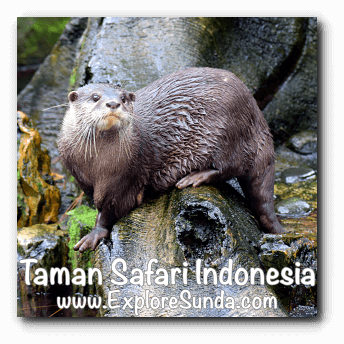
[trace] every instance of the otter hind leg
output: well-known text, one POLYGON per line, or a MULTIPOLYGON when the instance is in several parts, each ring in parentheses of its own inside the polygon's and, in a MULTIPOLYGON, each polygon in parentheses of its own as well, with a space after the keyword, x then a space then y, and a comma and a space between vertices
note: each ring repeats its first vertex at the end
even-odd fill
POLYGON ((285 230, 280 224, 275 213, 274 208, 274 164, 270 164, 265 170, 264 174, 249 179, 237 178, 241 186, 249 204, 256 218, 259 222, 264 233, 268 233, 277 234, 285 232, 285 230))
POLYGON ((207 184, 212 182, 217 178, 219 174, 219 170, 210 169, 209 169, 197 172, 193 172, 189 174, 180 180, 176 183, 176 187, 180 189, 183 189, 188 186, 191 185, 194 187, 200 186, 202 184, 207 184))

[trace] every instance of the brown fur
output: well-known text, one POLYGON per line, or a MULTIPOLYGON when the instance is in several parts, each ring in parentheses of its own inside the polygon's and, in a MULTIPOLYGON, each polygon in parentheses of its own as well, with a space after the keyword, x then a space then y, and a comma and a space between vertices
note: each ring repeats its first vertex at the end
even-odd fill
POLYGON ((270 233, 279 233, 284 231, 275 216, 273 202, 274 166, 273 140, 266 122, 256 102, 245 85, 233 74, 224 70, 205 68, 190 68, 161 78, 134 94, 107 84, 88 85, 70 94, 70 107, 65 117, 59 141, 59 151, 65 165, 75 177, 83 190, 92 198, 99 212, 94 230, 74 247, 82 252, 88 248, 94 249, 102 237, 108 237, 113 225, 116 221, 142 202, 145 188, 150 187, 162 191, 174 185, 181 188, 191 185, 195 186, 217 180, 226 180, 233 176, 237 177, 257 219, 260 223, 263 231, 270 233), (100 119, 106 117, 111 103, 116 108, 116 115, 102 121, 106 124, 97 124, 100 119), (85 126, 89 130, 84 141, 80 139, 80 134, 85 126), (102 98, 96 102, 91 98, 95 92, 102 98))

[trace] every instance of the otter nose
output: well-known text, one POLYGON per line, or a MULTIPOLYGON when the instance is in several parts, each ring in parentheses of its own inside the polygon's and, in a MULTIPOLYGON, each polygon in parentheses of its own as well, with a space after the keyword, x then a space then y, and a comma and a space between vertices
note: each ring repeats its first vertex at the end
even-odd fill
POLYGON ((107 103, 106 102, 106 106, 114 110, 118 108, 120 105, 121 104, 114 101, 112 101, 107 103))

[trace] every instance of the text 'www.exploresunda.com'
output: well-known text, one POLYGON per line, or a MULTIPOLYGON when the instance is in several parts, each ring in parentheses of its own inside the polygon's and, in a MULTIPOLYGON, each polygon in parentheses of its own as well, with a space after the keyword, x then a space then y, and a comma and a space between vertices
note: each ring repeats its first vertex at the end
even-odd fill
POLYGON ((145 296, 137 296, 119 298, 120 290, 115 290, 108 293, 107 304, 102 305, 102 298, 98 296, 89 296, 57 297, 57 306, 62 309, 73 307, 76 309, 88 307, 92 309, 98 309, 101 307, 108 309, 133 310, 136 316, 143 309, 165 309, 167 308, 174 309, 178 308, 183 309, 200 309, 204 308, 213 309, 247 309, 251 308, 256 309, 277 308, 277 299, 274 297, 260 297, 256 296, 251 298, 247 297, 237 300, 230 296, 226 296, 223 290, 219 295, 213 298, 207 296, 201 297, 194 297, 189 290, 185 290, 181 291, 177 298, 176 296, 169 297, 165 296, 159 297, 155 296, 151 297, 148 290, 145 291, 145 296))

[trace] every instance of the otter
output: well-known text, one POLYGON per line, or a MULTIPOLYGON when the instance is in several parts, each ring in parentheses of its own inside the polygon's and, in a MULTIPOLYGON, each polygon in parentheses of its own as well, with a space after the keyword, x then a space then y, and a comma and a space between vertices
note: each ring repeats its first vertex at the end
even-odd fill
POLYGON ((98 211, 95 227, 75 245, 74 250, 84 251, 88 249, 95 250, 101 239, 108 238, 115 222, 141 204, 147 187, 160 192, 175 186, 180 189, 237 177, 241 187, 263 232, 270 233, 281 233, 285 231, 279 223, 274 210, 274 149, 272 136, 263 115, 251 93, 241 80, 229 71, 209 68, 190 68, 165 76, 133 94, 120 87, 109 84, 89 84, 69 93, 69 107, 64 118, 58 143, 59 153, 66 168, 70 171, 86 194, 92 199, 98 211))

